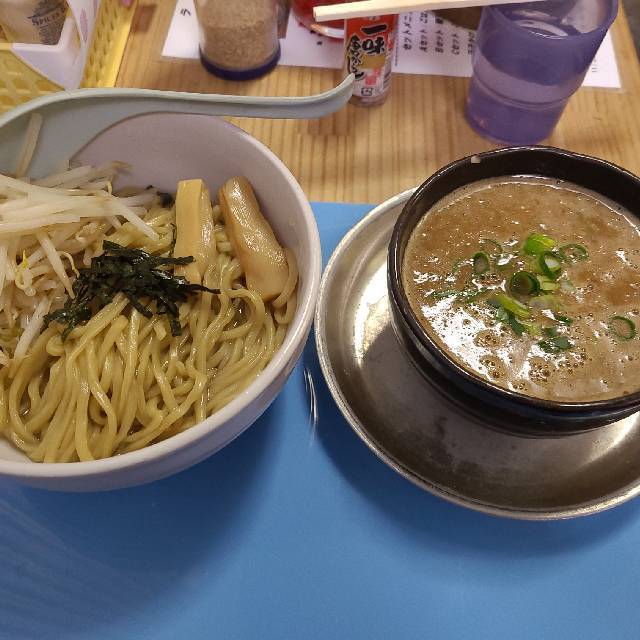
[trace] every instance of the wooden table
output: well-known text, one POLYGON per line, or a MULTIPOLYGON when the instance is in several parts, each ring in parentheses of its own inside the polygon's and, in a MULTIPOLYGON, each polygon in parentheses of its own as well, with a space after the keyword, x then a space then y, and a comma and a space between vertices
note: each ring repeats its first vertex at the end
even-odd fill
MULTIPOLYGON (((468 79, 444 77, 394 74, 390 98, 381 106, 365 108, 351 105, 330 117, 312 121, 278 121, 238 118, 232 120, 271 148, 290 168, 311 200, 377 203, 403 190, 417 185, 438 168, 454 159, 497 146, 475 133, 465 122, 463 111, 468 79)), ((260 80, 242 83, 220 80, 207 73, 198 61, 162 58, 161 54, 174 6, 169 0, 140 0, 117 85, 201 92, 258 95, 307 95, 327 90, 341 80, 339 71, 282 66, 260 80)), ((622 7, 613 28, 614 43, 622 80, 622 90, 583 88, 571 100, 548 144, 605 158, 640 174, 640 67, 622 7)))

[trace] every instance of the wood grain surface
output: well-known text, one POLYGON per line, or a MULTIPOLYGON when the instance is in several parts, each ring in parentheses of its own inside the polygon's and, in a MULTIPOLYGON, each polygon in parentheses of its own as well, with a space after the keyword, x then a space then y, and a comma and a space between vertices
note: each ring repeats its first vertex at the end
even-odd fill
MULTIPOLYGON (((371 107, 348 106, 332 116, 312 121, 284 121, 235 118, 230 119, 271 148, 292 171, 311 200, 377 203, 401 191, 419 184, 439 167, 455 159, 497 146, 477 135, 467 124, 463 112, 468 79, 444 77, 394 74, 390 98, 382 105, 371 107)), ((341 80, 340 71, 281 66, 262 79, 242 83, 225 81, 208 74, 196 60, 162 58, 161 53, 175 4, 169 0, 140 0, 118 80, 118 86, 166 89, 199 92, 256 95, 309 95, 329 89, 341 80)), ((581 88, 571 100, 548 143, 610 160, 640 174, 640 68, 623 9, 613 26, 614 43, 622 80, 622 89, 581 88)))

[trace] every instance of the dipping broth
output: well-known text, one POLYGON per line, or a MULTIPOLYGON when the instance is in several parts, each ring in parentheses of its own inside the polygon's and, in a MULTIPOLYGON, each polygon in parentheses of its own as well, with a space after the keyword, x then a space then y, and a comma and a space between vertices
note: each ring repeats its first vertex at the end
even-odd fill
POLYGON ((561 181, 534 177, 516 177, 479 181, 454 192, 433 206, 416 225, 405 250, 402 274, 403 286, 412 309, 424 329, 449 356, 468 371, 505 389, 540 399, 568 402, 587 402, 618 397, 640 390, 640 341, 636 334, 636 324, 640 330, 640 231, 637 219, 613 203, 581 187, 561 181))

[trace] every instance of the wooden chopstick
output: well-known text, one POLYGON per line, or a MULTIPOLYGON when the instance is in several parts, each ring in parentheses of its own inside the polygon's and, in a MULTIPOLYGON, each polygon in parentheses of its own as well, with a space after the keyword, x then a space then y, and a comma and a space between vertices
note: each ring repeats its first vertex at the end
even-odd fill
MULTIPOLYGON (((510 4, 515 0, 363 0, 358 2, 348 2, 334 5, 316 6, 314 10, 314 19, 319 22, 375 15, 390 14, 422 10, 431 10, 476 7, 489 5, 510 4)), ((545 1, 543 0, 528 0, 532 1, 545 1)))

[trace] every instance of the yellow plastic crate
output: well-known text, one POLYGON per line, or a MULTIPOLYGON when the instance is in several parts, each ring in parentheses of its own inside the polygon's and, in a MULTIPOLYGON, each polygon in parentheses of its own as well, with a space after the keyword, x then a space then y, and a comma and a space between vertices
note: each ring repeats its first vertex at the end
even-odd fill
MULTIPOLYGON (((133 2, 131 7, 122 6, 121 0, 102 0, 98 12, 91 37, 89 50, 82 78, 81 87, 114 87, 125 48, 137 2, 133 2)), ((0 42, 0 114, 22 103, 43 95, 62 90, 62 86, 41 73, 13 52, 11 43, 0 42)))

